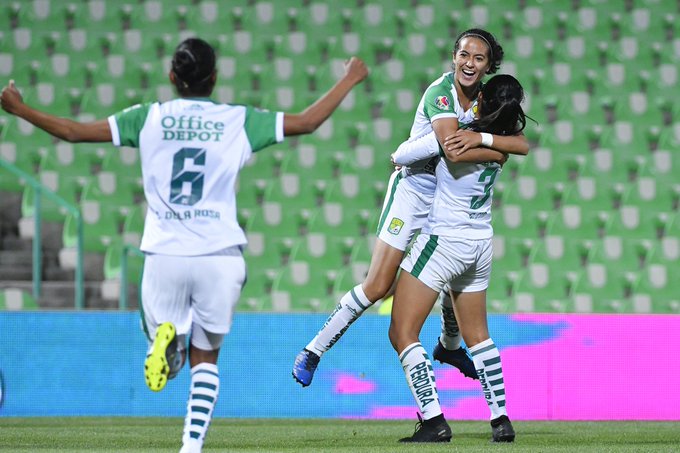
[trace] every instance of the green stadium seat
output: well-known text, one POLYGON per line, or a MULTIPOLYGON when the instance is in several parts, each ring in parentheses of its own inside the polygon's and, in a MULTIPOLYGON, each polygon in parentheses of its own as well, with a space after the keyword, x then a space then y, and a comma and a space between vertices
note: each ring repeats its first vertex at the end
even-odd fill
POLYGON ((344 202, 334 201, 328 201, 320 208, 318 213, 310 224, 310 229, 317 231, 323 232, 328 235, 345 236, 362 236, 374 232, 377 225, 375 219, 379 211, 370 209, 360 206, 352 206, 348 205, 344 202))
POLYGON ((254 217, 249 226, 252 231, 261 231, 273 237, 287 237, 296 238, 304 235, 314 221, 317 214, 316 210, 310 209, 295 210, 290 209, 278 202, 264 202, 262 208, 262 215, 254 217))
POLYGON ((514 297, 518 283, 523 277, 526 271, 524 269, 504 271, 494 266, 492 273, 491 280, 487 292, 487 305, 490 312, 499 313, 510 313, 516 311, 516 306, 514 297))
POLYGON ((124 243, 139 247, 140 246, 143 233, 147 209, 146 203, 137 204, 129 208, 129 210, 123 221, 122 238, 124 243))
POLYGON ((659 65, 649 70, 641 70, 639 75, 641 90, 653 93, 663 93, 667 92, 674 93, 672 91, 679 81, 677 65, 671 62, 661 62, 659 65))
MULTIPOLYGON (((546 118, 549 122, 553 114, 556 121, 570 121, 575 124, 596 125, 606 124, 604 112, 601 106, 601 99, 592 96, 584 90, 578 91, 547 93, 543 98, 543 104, 546 109, 546 118)), ((589 129, 587 126, 585 131, 581 130, 577 133, 588 133, 589 129)))
POLYGON ((556 61, 575 63, 580 62, 584 64, 591 64, 599 62, 604 58, 609 47, 606 41, 599 42, 594 45, 588 38, 582 35, 567 35, 564 40, 555 41, 554 53, 556 61))
POLYGON ((253 154, 253 155, 240 171, 239 180, 246 181, 259 178, 268 180, 277 178, 283 173, 287 171, 289 164, 292 159, 292 150, 287 142, 282 143, 270 146, 253 154))
POLYGON ((101 165, 101 171, 108 173, 115 174, 118 181, 124 186, 133 191, 133 194, 141 195, 143 192, 143 188, 141 166, 139 152, 136 148, 126 147, 120 147, 118 148, 110 147, 102 149, 104 156, 101 165))
POLYGON ((622 15, 620 26, 622 36, 632 36, 649 41, 663 41, 674 35, 673 34, 674 15, 670 13, 664 14, 650 9, 641 7, 636 7, 626 14, 622 15))
POLYGON ((493 224, 496 234, 507 237, 536 239, 544 237, 552 221, 554 216, 552 211, 534 211, 528 206, 505 204, 500 209, 493 211, 493 224))
MULTIPOLYGON (((83 221, 83 248, 87 252, 105 253, 108 247, 119 235, 119 228, 115 219, 110 219, 102 217, 103 211, 102 205, 96 201, 82 201, 80 205, 83 221)), ((72 214, 67 214, 65 222, 62 237, 63 249, 74 249, 77 245, 77 224, 76 220, 72 214)))
MULTIPOLYGON (((65 201, 73 206, 77 205, 77 195, 80 191, 79 184, 72 179, 62 177, 58 172, 51 170, 46 170, 40 172, 39 180, 45 187, 54 192, 65 201)), ((41 215, 43 221, 63 221, 68 212, 65 208, 43 195, 41 198, 41 215)), ((32 186, 26 185, 23 190, 22 199, 21 212, 23 218, 33 218, 35 215, 35 191, 32 186)))
MULTIPOLYGON (((104 255, 104 263, 103 274, 105 280, 120 280, 122 273, 122 258, 124 241, 119 237, 114 237, 106 248, 104 255)), ((127 260, 127 280, 129 284, 140 285, 141 281, 144 263, 144 258, 134 253, 128 253, 127 260)))
POLYGON ((680 196, 680 188, 671 178, 667 179, 656 177, 657 173, 657 169, 648 169, 645 175, 640 177, 634 182, 625 199, 625 204, 628 205, 643 208, 649 212, 666 212, 677 211, 677 203, 680 196))
POLYGON ((606 229, 610 221, 609 211, 592 210, 582 209, 578 206, 565 204, 562 209, 553 216, 551 216, 550 221, 546 228, 546 234, 550 236, 559 236, 585 240, 591 240, 603 237, 606 229))
POLYGON ((590 174, 584 174, 577 178, 571 186, 569 190, 566 190, 562 203, 563 212, 567 213, 572 216, 571 221, 577 223, 581 215, 590 212, 606 212, 616 209, 620 206, 630 189, 629 186, 622 183, 613 183, 602 179, 590 174))
POLYGON ((636 156, 645 155, 650 151, 650 145, 643 131, 636 127, 635 124, 629 121, 617 121, 613 124, 605 128, 601 140, 602 147, 605 148, 616 150, 617 155, 622 155, 631 154, 636 156))
POLYGON ((493 241, 493 270, 497 269, 502 272, 516 271, 525 268, 528 264, 529 260, 535 241, 529 238, 515 238, 496 235, 493 241))
POLYGON ((654 126, 660 126, 664 124, 664 115, 662 110, 651 100, 650 101, 645 93, 637 92, 628 94, 625 98, 617 98, 614 107, 613 115, 616 120, 630 122, 636 125, 636 128, 648 128, 654 126))
POLYGON ((236 308, 238 311, 272 311, 272 300, 271 293, 273 285, 277 277, 279 265, 267 256, 261 259, 255 259, 246 252, 245 257, 247 265, 247 279, 242 291, 239 303, 236 308))
POLYGON ((568 188, 565 184, 561 182, 545 181, 544 179, 531 176, 519 176, 515 182, 510 185, 503 195, 503 202, 507 204, 524 206, 528 208, 541 211, 550 211, 559 208, 568 188))
POLYGON ((324 180, 330 180, 339 177, 342 169, 346 153, 344 151, 329 149, 324 146, 324 142, 313 135, 303 137, 295 147, 295 160, 290 164, 302 174, 312 174, 317 178, 324 180))
POLYGON ((312 263, 299 261, 293 261, 281 271, 274 283, 272 291, 272 300, 273 310, 278 312, 299 311, 330 311, 335 305, 333 289, 338 272, 329 270, 316 266, 312 263))
POLYGON ((576 239, 569 237, 549 234, 541 241, 537 241, 531 250, 527 260, 533 263, 545 263, 553 266, 559 266, 566 272, 579 272, 583 266, 589 262, 593 254, 599 243, 598 239, 576 239))
POLYGON ((278 203, 287 209, 302 210, 316 210, 324 201, 327 195, 329 183, 325 180, 313 179, 306 179, 303 174, 293 173, 285 173, 280 176, 278 181, 275 181, 270 184, 270 189, 265 192, 264 197, 264 201, 268 203, 278 203))
POLYGON ((571 271, 566 272, 560 265, 549 262, 532 262, 527 267, 522 278, 518 281, 514 291, 514 297, 517 310, 523 312, 546 311, 559 311, 563 309, 563 301, 570 298, 577 280, 577 272, 571 271), (553 305, 552 301, 560 301, 553 305))
POLYGON ((304 237, 295 241, 289 258, 293 261, 313 263, 317 266, 330 270, 338 271, 342 268, 356 264, 351 260, 354 243, 356 242, 354 238, 346 237, 335 238, 326 236, 324 233, 311 232, 304 237))
POLYGON ((629 239, 648 240, 659 240, 666 236, 673 223, 674 219, 673 214, 665 212, 650 212, 643 207, 632 206, 624 205, 615 213, 611 217, 611 222, 607 225, 606 232, 606 236, 611 236, 624 237, 629 239))
POLYGON ((590 134, 591 130, 586 130, 580 129, 581 125, 573 122, 560 120, 543 128, 541 136, 539 140, 539 147, 550 149, 558 156, 576 153, 587 153, 592 148, 594 137, 590 134))
POLYGON ((574 297, 575 307, 577 311, 605 313, 617 313, 629 311, 632 305, 631 298, 639 276, 636 272, 612 268, 609 262, 592 262, 586 266, 576 284, 574 291, 574 297))
MULTIPOLYGON (((372 258, 372 252, 374 248, 376 240, 376 236, 374 236, 372 230, 365 235, 355 240, 351 252, 349 262, 347 267, 348 277, 351 277, 355 285, 363 282, 366 278, 372 258)), ((347 245, 347 241, 341 244, 341 247, 347 245)))
POLYGON ((94 179, 87 184, 83 190, 81 197, 81 202, 94 202, 98 204, 102 216, 115 222, 122 223, 127 215, 135 204, 135 199, 132 188, 123 181, 114 173, 103 171, 98 173, 94 179))
POLYGON ((237 205, 239 209, 244 208, 248 209, 259 208, 264 201, 266 194, 270 192, 273 184, 267 180, 262 178, 260 179, 247 179, 249 180, 239 179, 237 190, 237 205))
POLYGON ((18 288, 4 288, 0 290, 0 311, 10 311, 31 310, 35 310, 39 308, 38 304, 32 296, 27 292, 18 288))

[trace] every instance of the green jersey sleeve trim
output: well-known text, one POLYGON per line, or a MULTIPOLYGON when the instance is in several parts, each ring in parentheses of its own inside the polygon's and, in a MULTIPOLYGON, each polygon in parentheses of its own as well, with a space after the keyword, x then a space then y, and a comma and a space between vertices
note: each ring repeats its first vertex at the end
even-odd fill
POLYGON ((431 120, 438 115, 452 116, 457 118, 455 107, 455 101, 449 88, 447 88, 446 84, 440 84, 429 87, 424 96, 423 112, 426 117, 431 120))
POLYGON ((244 128, 253 152, 258 151, 268 146, 282 141, 283 137, 279 137, 278 128, 278 113, 257 109, 250 106, 246 106, 246 114, 244 128))
POLYGON ((114 136, 114 144, 120 146, 139 147, 139 135, 144 125, 153 102, 138 104, 130 107, 113 115, 118 131, 118 142, 117 144, 114 136))

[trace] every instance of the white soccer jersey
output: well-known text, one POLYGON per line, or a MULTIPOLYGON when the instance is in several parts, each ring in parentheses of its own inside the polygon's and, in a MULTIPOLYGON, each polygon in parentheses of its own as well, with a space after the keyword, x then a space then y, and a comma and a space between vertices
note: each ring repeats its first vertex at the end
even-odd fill
MULTIPOLYGON (((416 110, 414 121, 410 133, 410 139, 422 136, 433 131, 432 122, 441 118, 458 118, 459 125, 468 124, 474 120, 477 104, 476 98, 469 110, 464 110, 458 99, 454 81, 454 72, 443 73, 439 78, 432 82, 423 95, 416 110)), ((403 169, 404 176, 410 176, 402 181, 422 193, 433 193, 436 185, 435 174, 435 167, 440 157, 436 157, 417 162, 403 169)))
POLYGON ((247 106, 218 104, 206 98, 194 99, 183 98, 161 103, 138 104, 108 118, 115 146, 139 147, 145 194, 148 206, 141 246, 142 251, 168 255, 191 256, 210 254, 232 246, 246 244, 246 238, 237 221, 235 185, 239 171, 253 152, 283 140, 283 113, 262 111, 247 106))
POLYGON ((494 182, 502 167, 497 163, 452 163, 445 159, 441 159, 436 169, 436 176, 437 184, 433 202, 424 232, 434 235, 449 236, 466 239, 487 239, 493 237, 493 231, 491 223, 491 208, 494 182))

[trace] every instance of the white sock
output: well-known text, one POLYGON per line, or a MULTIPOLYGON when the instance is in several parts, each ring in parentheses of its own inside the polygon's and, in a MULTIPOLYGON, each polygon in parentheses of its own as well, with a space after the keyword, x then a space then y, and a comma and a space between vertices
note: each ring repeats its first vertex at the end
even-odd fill
POLYGON ((342 336, 355 320, 359 318, 365 310, 371 306, 372 302, 368 300, 360 284, 355 287, 343 296, 333 312, 326 321, 324 325, 318 333, 307 346, 306 349, 315 353, 320 356, 332 347, 342 336))
POLYGON ((461 336, 459 327, 455 315, 453 307, 453 302, 448 291, 442 292, 441 307, 441 328, 440 341, 446 350, 458 350, 461 346, 461 336))
POLYGON ((422 415, 425 421, 442 414, 438 396, 433 368, 427 353, 420 343, 416 342, 406 347, 399 356, 406 378, 409 387, 422 415))
POLYGON ((215 364, 205 363, 200 363, 191 369, 191 384, 183 435, 183 445, 181 453, 200 452, 210 423, 219 392, 219 375, 218 368, 215 364))
POLYGON ((492 339, 488 339, 478 344, 469 348, 487 403, 491 412, 490 420, 493 420, 503 415, 507 416, 505 390, 500 355, 498 350, 492 339))

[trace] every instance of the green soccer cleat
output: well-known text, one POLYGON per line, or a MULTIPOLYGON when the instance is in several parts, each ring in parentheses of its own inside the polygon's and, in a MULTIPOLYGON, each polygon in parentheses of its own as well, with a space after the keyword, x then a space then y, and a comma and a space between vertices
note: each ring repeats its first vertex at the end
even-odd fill
POLYGON ((145 380, 148 387, 155 392, 161 391, 166 386, 170 370, 168 354, 174 354, 177 342, 175 326, 171 322, 167 322, 160 325, 157 330, 151 353, 146 357, 144 368, 145 380))

